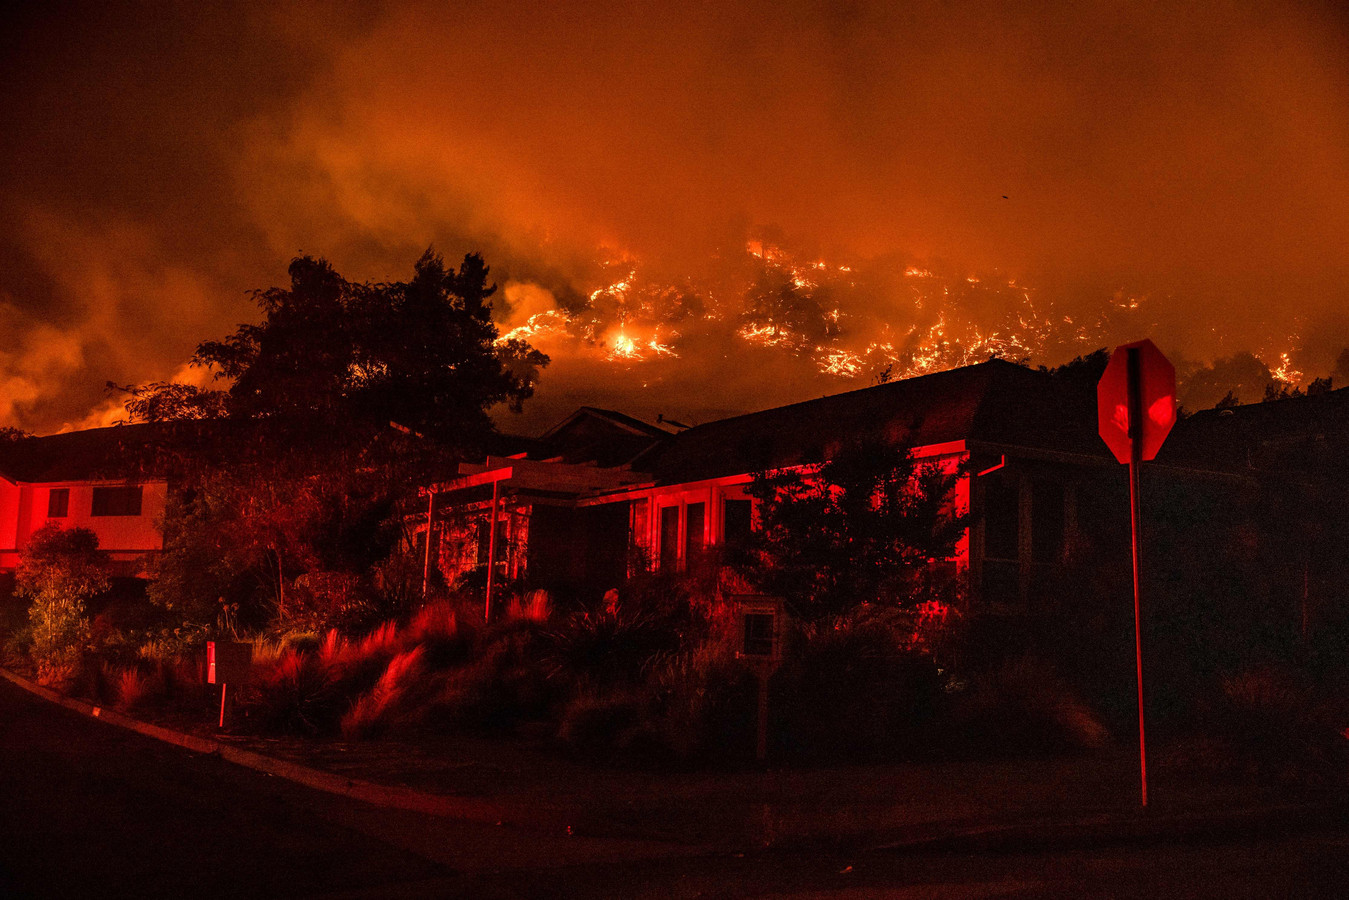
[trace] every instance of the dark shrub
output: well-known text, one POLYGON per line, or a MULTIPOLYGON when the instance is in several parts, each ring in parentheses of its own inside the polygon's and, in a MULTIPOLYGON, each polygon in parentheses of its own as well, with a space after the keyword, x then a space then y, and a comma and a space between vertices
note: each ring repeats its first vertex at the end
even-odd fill
POLYGON ((1248 667, 1221 678, 1221 688, 1203 717, 1203 732, 1208 738, 1190 761, 1207 770, 1226 775, 1305 785, 1345 784, 1349 773, 1349 743, 1344 726, 1349 723, 1342 701, 1338 708, 1317 702, 1308 688, 1291 670, 1269 665, 1248 667))
POLYGON ((694 651, 664 660, 652 667, 648 684, 651 695, 651 713, 641 725, 645 731, 634 736, 634 740, 659 750, 677 760, 709 760, 748 761, 753 755, 757 717, 757 679, 742 659, 737 659, 730 641, 706 643, 694 651))
POLYGON ((546 676, 539 661, 549 643, 539 625, 529 620, 508 620, 485 630, 471 659, 463 667, 436 675, 434 696, 427 720, 433 723, 464 724, 496 730, 513 728, 522 722, 544 720, 561 695, 559 682, 546 676))
POLYGON ((982 756, 1026 756, 1084 750, 1103 746, 1109 739, 1109 733, 1099 719, 1050 665, 1033 656, 1025 655, 972 676, 963 691, 947 696, 947 719, 943 726, 952 752, 982 756))
POLYGON ((895 626, 880 620, 846 617, 804 628, 772 682, 770 711, 781 750, 789 756, 806 759, 910 757, 922 749, 923 734, 932 717, 942 680, 930 657, 906 649, 907 635, 899 634, 895 626))
POLYGON ((329 668, 323 665, 315 653, 289 647, 282 651, 274 662, 254 666, 252 680, 244 692, 244 710, 252 727, 262 731, 285 732, 307 735, 331 734, 336 731, 339 718, 349 704, 338 690, 329 668))
POLYGON ((631 748, 634 734, 641 728, 643 721, 650 713, 650 698, 645 692, 636 690, 596 690, 581 688, 565 705, 559 723, 558 738, 571 753, 583 758, 595 760, 608 760, 631 748))
POLYGON ((549 645, 545 663, 551 677, 566 683, 593 682, 599 685, 633 684, 640 681, 646 667, 656 658, 679 651, 681 632, 671 627, 669 618, 643 610, 631 612, 619 608, 574 614, 549 633, 549 645))

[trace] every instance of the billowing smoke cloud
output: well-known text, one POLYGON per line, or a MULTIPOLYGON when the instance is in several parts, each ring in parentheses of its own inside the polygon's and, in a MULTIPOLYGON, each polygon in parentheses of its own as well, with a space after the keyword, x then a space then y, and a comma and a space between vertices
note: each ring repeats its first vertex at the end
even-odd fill
POLYGON ((352 279, 397 279, 428 244, 448 255, 481 250, 500 281, 503 329, 537 325, 537 339, 554 358, 529 416, 546 419, 581 401, 692 419, 856 386, 941 345, 941 327, 964 343, 1048 362, 1146 331, 1176 357, 1198 361, 1251 350, 1272 367, 1288 352, 1293 369, 1325 374, 1348 339, 1349 261, 1349 27, 1332 4, 1031 5, 855 2, 832 3, 650 4, 407 3, 275 12, 267 5, 66 5, 13 23, 4 56, 0 257, 0 421, 46 431, 104 411, 103 382, 171 378, 197 343, 256 315, 245 291, 279 282, 296 252, 324 255, 352 279), (744 335, 765 328, 785 345, 765 348, 744 335))

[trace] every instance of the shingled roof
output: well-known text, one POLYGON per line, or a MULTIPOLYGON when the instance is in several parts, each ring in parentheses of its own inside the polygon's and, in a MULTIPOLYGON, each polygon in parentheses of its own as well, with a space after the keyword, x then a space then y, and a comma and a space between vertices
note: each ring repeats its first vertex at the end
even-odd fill
POLYGON ((1079 384, 1001 360, 992 361, 707 423, 675 435, 635 460, 632 467, 654 473, 662 483, 677 483, 819 461, 828 457, 846 441, 868 434, 915 447, 961 440, 982 442, 992 446, 1035 448, 1105 457, 1107 450, 1096 434, 1094 385, 1079 384))
POLYGON ((618 466, 626 463, 655 444, 671 437, 671 432, 615 411, 584 406, 570 416, 546 432, 537 440, 543 452, 569 463, 593 462, 604 467, 618 466))

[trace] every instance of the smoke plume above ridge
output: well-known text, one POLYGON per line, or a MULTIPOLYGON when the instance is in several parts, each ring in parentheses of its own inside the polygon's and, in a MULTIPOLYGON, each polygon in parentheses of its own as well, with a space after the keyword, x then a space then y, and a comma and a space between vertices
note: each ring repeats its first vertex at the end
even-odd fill
POLYGON ((245 2, 211 8, 168 2, 121 9, 74 3, 26 13, 6 29, 0 268, 0 422, 42 431, 105 420, 116 408, 103 383, 165 379, 177 374, 197 343, 257 317, 247 290, 279 283, 297 252, 325 256, 350 279, 404 278, 421 249, 483 252, 499 281, 502 331, 534 325, 537 342, 555 357, 525 423, 543 424, 579 401, 690 420, 865 385, 881 371, 971 361, 987 351, 1048 362, 1148 332, 1173 356, 1198 361, 1249 349, 1272 366, 1286 353, 1296 370, 1324 374, 1349 338, 1344 314, 1349 286, 1349 29, 1331 4, 1055 5, 913 3, 641 4, 331 4, 296 13, 245 2))

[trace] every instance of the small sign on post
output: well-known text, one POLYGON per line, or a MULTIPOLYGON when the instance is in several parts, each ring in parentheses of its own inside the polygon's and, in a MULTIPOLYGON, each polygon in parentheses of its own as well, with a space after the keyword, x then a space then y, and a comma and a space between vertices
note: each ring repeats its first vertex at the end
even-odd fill
POLYGON ((1140 747, 1141 805, 1146 808, 1148 803, 1141 638, 1141 591, 1142 543, 1140 469, 1142 460, 1153 460, 1176 420, 1176 387, 1174 367, 1149 339, 1116 347, 1098 385, 1098 432, 1119 462, 1129 464, 1134 599, 1137 694, 1140 747))
POLYGON ((207 646, 207 683, 221 685, 221 700, 219 720, 219 728, 224 729, 228 683, 240 684, 246 681, 250 672, 253 647, 251 643, 218 641, 208 641, 207 646))
POLYGON ((740 648, 736 656, 751 662, 758 680, 758 707, 756 741, 756 759, 761 762, 766 759, 768 722, 768 689, 770 676, 780 661, 782 652, 783 603, 781 599, 755 595, 741 595, 734 598, 740 625, 740 648))

